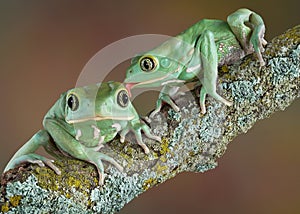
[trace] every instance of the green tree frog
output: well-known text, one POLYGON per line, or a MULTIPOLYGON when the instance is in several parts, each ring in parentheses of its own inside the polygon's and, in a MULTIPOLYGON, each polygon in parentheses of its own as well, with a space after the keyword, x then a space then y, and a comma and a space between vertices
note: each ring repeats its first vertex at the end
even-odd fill
POLYGON ((99 84, 76 88, 70 90, 62 94, 58 100, 48 112, 45 116, 43 122, 44 129, 38 132, 25 144, 19 149, 9 162, 4 171, 14 168, 18 164, 24 162, 38 163, 41 167, 46 165, 53 169, 58 175, 62 172, 54 165, 53 161, 42 156, 34 153, 42 145, 51 155, 58 157, 58 152, 75 158, 86 161, 95 165, 98 171, 99 177, 99 184, 102 185, 104 181, 104 169, 102 160, 106 161, 114 165, 118 169, 122 171, 122 166, 117 163, 113 158, 99 151, 105 142, 111 141, 119 132, 121 142, 123 143, 126 135, 130 130, 134 133, 138 144, 142 147, 145 153, 149 153, 149 149, 143 141, 141 131, 143 131, 147 137, 155 140, 160 141, 159 137, 152 134, 149 127, 141 121, 135 109, 129 99, 129 95, 123 84, 115 82, 108 82, 99 84))
POLYGON ((247 9, 240 9, 228 16, 227 21, 204 19, 195 24, 175 37, 168 40, 154 49, 137 56, 132 59, 131 66, 127 69, 125 81, 126 87, 129 91, 133 88, 158 87, 162 87, 159 97, 156 104, 156 108, 152 115, 160 111, 163 101, 169 104, 174 110, 179 111, 179 109, 172 99, 173 95, 177 93, 179 87, 188 82, 195 82, 200 81, 202 86, 200 92, 200 106, 202 114, 206 113, 205 100, 207 94, 228 106, 233 104, 219 95, 216 91, 216 85, 218 70, 218 66, 229 64, 251 53, 255 52, 262 67, 265 63, 261 54, 264 50, 263 46, 268 43, 264 38, 265 30, 265 26, 262 18, 254 12, 247 9))

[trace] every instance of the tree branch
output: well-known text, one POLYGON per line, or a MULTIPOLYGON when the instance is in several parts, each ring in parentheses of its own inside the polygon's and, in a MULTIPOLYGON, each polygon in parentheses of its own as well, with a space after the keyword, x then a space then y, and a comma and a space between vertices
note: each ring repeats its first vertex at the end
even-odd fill
POLYGON ((207 111, 205 115, 200 114, 198 103, 198 99, 195 95, 198 89, 180 96, 175 100, 181 109, 180 113, 175 112, 166 106, 154 118, 150 118, 150 125, 154 133, 162 137, 162 144, 145 138, 145 141, 151 151, 149 155, 145 155, 140 147, 134 143, 134 138, 129 135, 128 141, 122 144, 118 138, 107 144, 103 151, 114 158, 124 166, 124 173, 119 172, 112 166, 106 165, 107 176, 103 187, 98 186, 97 174, 93 166, 82 161, 71 159, 64 159, 58 160, 54 163, 61 169, 63 175, 56 175, 51 169, 38 167, 37 165, 25 164, 2 175, 0 204, 2 212, 15 213, 30 213, 34 210, 49 213, 113 213, 119 211, 123 206, 134 198, 148 189, 167 180, 184 171, 203 172, 217 167, 217 159, 223 155, 229 142, 240 133, 244 133, 252 127, 256 121, 269 117, 273 113, 279 110, 283 110, 295 100, 300 94, 300 26, 297 26, 272 40, 268 45, 264 53, 264 58, 267 62, 266 66, 259 68, 259 63, 253 55, 247 57, 233 65, 220 67, 219 89, 225 98, 234 102, 233 107, 227 107, 208 96, 207 101, 207 111))

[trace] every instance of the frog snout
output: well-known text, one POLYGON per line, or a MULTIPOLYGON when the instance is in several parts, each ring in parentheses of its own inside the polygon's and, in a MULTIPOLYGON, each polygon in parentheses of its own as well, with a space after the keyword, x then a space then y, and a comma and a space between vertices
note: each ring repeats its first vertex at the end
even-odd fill
POLYGON ((132 95, 131 92, 131 88, 136 84, 134 83, 126 83, 125 86, 126 90, 127 89, 129 97, 133 96, 132 95))

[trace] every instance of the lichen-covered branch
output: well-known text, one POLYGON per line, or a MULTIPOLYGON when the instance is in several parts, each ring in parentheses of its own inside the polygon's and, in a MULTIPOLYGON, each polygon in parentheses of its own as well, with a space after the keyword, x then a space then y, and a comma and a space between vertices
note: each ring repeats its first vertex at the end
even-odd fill
POLYGON ((116 139, 108 144, 102 151, 113 157, 124 166, 124 172, 120 172, 110 165, 106 165, 106 171, 107 175, 104 186, 98 187, 97 173, 92 165, 78 160, 68 159, 58 160, 54 163, 61 168, 62 175, 57 175, 50 169, 31 164, 25 164, 4 174, 1 181, 1 212, 6 213, 34 213, 33 210, 38 210, 42 213, 113 213, 118 211, 128 202, 151 187, 167 180, 184 171, 203 172, 217 167, 217 159, 223 155, 229 142, 240 133, 244 133, 253 126, 256 121, 268 117, 273 113, 279 110, 283 110, 295 100, 300 94, 300 25, 271 40, 263 54, 267 65, 260 68, 256 56, 249 56, 233 65, 220 67, 219 90, 225 98, 234 102, 233 107, 228 107, 209 97, 206 103, 208 112, 203 116, 199 110, 197 94, 197 90, 180 95, 175 99, 181 110, 178 114, 167 106, 163 108, 162 112, 149 119, 153 132, 163 138, 161 144, 145 138, 145 141, 151 151, 149 155, 145 155, 140 147, 134 143, 134 138, 129 136, 126 143, 121 143, 116 139))

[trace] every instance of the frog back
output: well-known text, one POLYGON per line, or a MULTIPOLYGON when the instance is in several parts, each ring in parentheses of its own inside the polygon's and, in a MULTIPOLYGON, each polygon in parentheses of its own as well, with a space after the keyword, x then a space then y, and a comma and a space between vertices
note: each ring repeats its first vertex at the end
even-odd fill
POLYGON ((181 33, 176 37, 190 44, 195 48, 200 45, 197 43, 201 42, 201 36, 207 31, 212 32, 217 50, 218 58, 219 65, 227 64, 239 58, 243 55, 243 52, 238 40, 237 40, 235 35, 230 28, 227 22, 220 20, 207 19, 203 19, 198 22, 186 30, 181 33), (232 56, 232 58, 228 56, 232 56))

